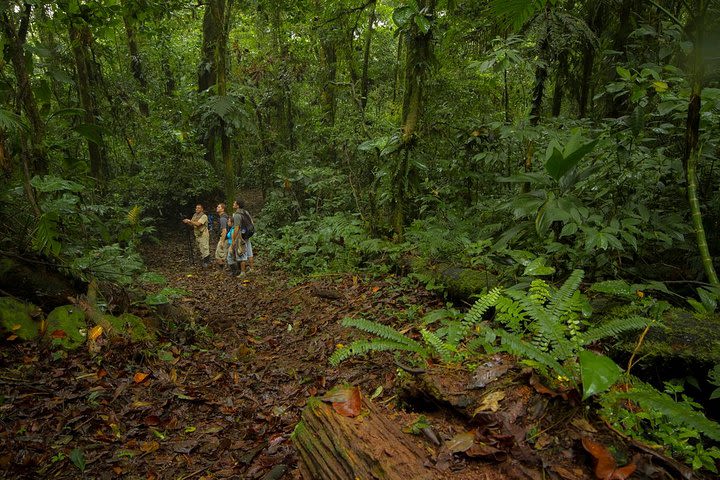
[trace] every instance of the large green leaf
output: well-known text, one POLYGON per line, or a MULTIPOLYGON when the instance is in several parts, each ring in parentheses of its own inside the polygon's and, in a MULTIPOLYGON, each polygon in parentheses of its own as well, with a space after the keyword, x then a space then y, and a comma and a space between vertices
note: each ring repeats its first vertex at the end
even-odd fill
POLYGON ((583 387, 583 400, 588 398, 593 395, 604 391, 613 385, 622 375, 622 371, 614 361, 608 357, 594 353, 588 350, 584 350, 579 353, 579 359, 581 375, 581 379, 583 387))
POLYGON ((581 143, 581 138, 579 134, 575 134, 568 142, 561 152, 557 146, 552 146, 546 157, 545 167, 547 171, 557 182, 580 161, 584 156, 592 151, 598 142, 598 139, 585 143, 581 143))

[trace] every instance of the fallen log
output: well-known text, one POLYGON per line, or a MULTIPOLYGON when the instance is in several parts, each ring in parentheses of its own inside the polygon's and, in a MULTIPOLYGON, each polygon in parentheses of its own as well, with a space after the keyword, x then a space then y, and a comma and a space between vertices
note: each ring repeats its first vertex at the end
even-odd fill
POLYGON ((401 430, 387 418, 368 400, 362 399, 362 413, 354 418, 347 417, 339 414, 329 405, 316 398, 310 398, 303 412, 300 423, 296 426, 292 439, 301 459, 300 468, 303 478, 310 480, 354 480, 358 479, 417 480, 440 478, 434 470, 426 466, 427 456, 421 448, 413 444, 401 430))

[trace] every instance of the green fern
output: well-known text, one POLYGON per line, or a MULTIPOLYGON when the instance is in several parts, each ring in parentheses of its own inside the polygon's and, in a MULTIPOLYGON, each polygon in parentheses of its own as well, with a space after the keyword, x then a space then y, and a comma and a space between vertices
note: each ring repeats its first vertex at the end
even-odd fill
POLYGON ((434 353, 445 363, 452 363, 459 360, 458 351, 454 346, 444 342, 434 333, 425 329, 421 329, 421 334, 425 342, 432 347, 434 353))
POLYGON ((420 354, 421 357, 427 357, 427 352, 423 347, 419 350, 415 349, 404 343, 395 342, 390 340, 379 338, 376 339, 355 341, 350 344, 337 349, 329 358, 329 362, 332 366, 336 366, 345 360, 353 356, 362 355, 372 351, 408 351, 420 354))
POLYGON ((651 319, 638 316, 617 318, 592 328, 579 336, 582 345, 587 345, 602 339, 612 337, 624 332, 631 330, 637 330, 645 328, 649 324, 653 322, 651 319))
POLYGON ((559 363, 552 355, 529 343, 519 336, 509 332, 501 330, 495 332, 497 336, 501 339, 503 349, 509 353, 532 360, 544 367, 552 369, 555 374, 566 378, 574 382, 574 378, 573 374, 559 363))
POLYGON ((574 309, 577 305, 577 301, 574 301, 575 295, 584 276, 584 272, 581 270, 574 270, 572 273, 559 289, 555 292, 549 300, 549 312, 551 316, 559 317, 568 313, 574 309))
POLYGON ((416 351, 419 353, 423 350, 423 346, 416 341, 398 332, 392 328, 374 321, 358 318, 345 317, 341 322, 344 327, 353 327, 366 332, 391 341, 408 346, 411 351, 416 351))
POLYGON ((483 317, 492 306, 495 306, 501 294, 502 288, 496 287, 491 290, 479 298, 473 305, 464 317, 463 322, 469 326, 473 326, 482 321, 483 317))
POLYGON ((643 409, 658 411, 667 417, 667 421, 677 426, 682 427, 686 426, 696 430, 711 439, 716 441, 720 441, 720 424, 709 419, 701 412, 694 409, 687 403, 679 403, 667 395, 649 387, 644 388, 633 389, 628 392, 618 394, 617 397, 631 400, 640 405, 643 409))
POLYGON ((127 214, 127 220, 129 224, 134 226, 138 224, 140 220, 140 216, 143 208, 138 205, 137 205, 133 207, 132 207, 127 214))

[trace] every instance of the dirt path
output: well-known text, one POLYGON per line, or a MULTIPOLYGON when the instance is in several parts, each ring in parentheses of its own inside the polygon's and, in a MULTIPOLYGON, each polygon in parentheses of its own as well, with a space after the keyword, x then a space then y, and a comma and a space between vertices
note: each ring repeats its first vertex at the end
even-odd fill
MULTIPOLYGON (((358 385, 365 396, 379 392, 375 401, 401 428, 410 424, 422 413, 429 417, 437 435, 446 441, 469 428, 458 417, 430 405, 424 412, 410 413, 397 409, 396 368, 389 353, 344 362, 339 368, 330 368, 326 358, 352 334, 338 322, 346 316, 362 316, 398 327, 409 324, 429 310, 443 306, 439 298, 393 277, 376 278, 351 275, 324 276, 291 286, 286 274, 269 269, 260 239, 255 241, 256 270, 240 279, 216 268, 204 270, 187 262, 184 237, 164 234, 162 245, 149 248, 144 255, 149 268, 165 276, 170 286, 187 292, 173 307, 135 312, 153 321, 158 330, 157 342, 129 343, 121 337, 99 337, 97 351, 80 350, 64 355, 50 350, 46 344, 15 344, 0 351, 0 478, 41 478, 216 479, 220 478, 299 479, 298 459, 290 437, 308 398, 345 383, 358 385)), ((424 437, 412 436, 438 470, 438 478, 467 479, 535 478, 531 472, 508 476, 499 471, 495 462, 476 461, 446 453, 440 460, 439 451, 424 437)))

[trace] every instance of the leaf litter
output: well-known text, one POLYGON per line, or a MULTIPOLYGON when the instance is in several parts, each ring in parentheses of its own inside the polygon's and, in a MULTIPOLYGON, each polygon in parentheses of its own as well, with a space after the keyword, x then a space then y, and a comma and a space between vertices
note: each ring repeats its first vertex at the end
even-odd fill
MULTIPOLYGON (((548 405, 563 402, 564 392, 554 392, 541 385, 533 374, 520 389, 500 388, 501 379, 512 372, 512 362, 500 357, 490 358, 462 383, 453 375, 443 377, 442 388, 456 393, 447 403, 422 410, 402 401, 397 368, 390 353, 348 360, 338 368, 329 368, 327 360, 339 342, 349 342, 353 333, 339 324, 342 317, 364 315, 398 328, 408 327, 397 320, 410 307, 428 311, 445 306, 439 297, 420 288, 403 286, 395 277, 365 279, 361 274, 330 276, 290 287, 286 276, 261 265, 241 282, 219 269, 202 270, 175 253, 185 251, 183 239, 170 236, 161 249, 146 252, 148 266, 168 278, 170 286, 190 292, 177 304, 132 312, 149 320, 158 328, 158 342, 130 343, 121 337, 106 336, 101 327, 89 330, 92 347, 61 354, 42 343, 6 343, 0 351, 0 474, 7 478, 142 478, 146 479, 233 478, 300 478, 299 460, 290 438, 308 398, 315 395, 331 403, 338 414, 362 419, 362 396, 369 397, 401 428, 415 424, 422 413, 423 425, 408 435, 428 452, 428 460, 440 478, 465 479, 543 478, 620 480, 650 469, 646 458, 636 458, 620 468, 601 443, 587 437, 600 434, 586 419, 549 412, 548 405), (539 418, 556 425, 535 435, 530 428, 539 418), (471 413, 464 419, 458 413, 458 405, 471 413), (479 398, 473 409, 467 401, 475 394, 479 398)), ((257 247, 259 263, 263 252, 257 247)))

